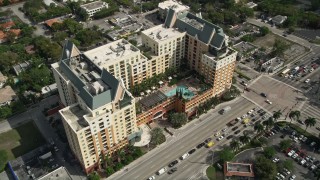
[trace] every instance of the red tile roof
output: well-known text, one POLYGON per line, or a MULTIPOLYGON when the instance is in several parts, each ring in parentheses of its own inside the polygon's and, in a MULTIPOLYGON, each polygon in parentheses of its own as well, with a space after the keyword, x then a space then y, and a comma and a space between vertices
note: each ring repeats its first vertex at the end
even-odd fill
POLYGON ((252 164, 239 163, 225 162, 224 165, 224 175, 227 177, 235 176, 246 177, 254 177, 254 174, 252 164), (231 167, 232 166, 234 167, 231 167))
POLYGON ((7 29, 13 27, 11 26, 15 26, 15 23, 12 21, 11 21, 1 24, 0 25, 2 28, 7 29))
POLYGON ((61 21, 60 21, 56 18, 52 19, 50 19, 46 21, 45 22, 47 26, 51 27, 53 24, 54 23, 61 23, 61 21))

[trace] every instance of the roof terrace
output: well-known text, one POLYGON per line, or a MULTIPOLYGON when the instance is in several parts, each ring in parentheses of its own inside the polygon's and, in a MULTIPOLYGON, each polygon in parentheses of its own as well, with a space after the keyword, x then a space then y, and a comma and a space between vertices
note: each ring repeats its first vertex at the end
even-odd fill
POLYGON ((123 39, 118 40, 96 48, 88 51, 84 52, 85 57, 86 56, 98 66, 109 65, 107 64, 112 64, 116 61, 129 55, 136 54, 140 54, 140 50, 138 48, 131 44, 127 41, 123 39))
POLYGON ((65 118, 70 125, 76 132, 90 125, 86 121, 83 116, 87 114, 88 113, 79 106, 80 105, 76 105, 74 106, 69 106, 59 111, 61 112, 61 113, 65 118))
POLYGON ((158 25, 158 26, 153 27, 142 32, 144 34, 150 38, 158 42, 163 41, 167 39, 168 39, 179 36, 179 35, 186 34, 184 33, 179 31, 174 29, 175 28, 166 28, 162 25, 158 25))

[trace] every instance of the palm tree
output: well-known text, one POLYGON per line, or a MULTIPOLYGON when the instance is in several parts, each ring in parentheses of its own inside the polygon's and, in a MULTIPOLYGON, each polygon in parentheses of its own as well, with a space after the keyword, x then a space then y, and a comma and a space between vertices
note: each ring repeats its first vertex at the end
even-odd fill
POLYGON ((240 136, 239 139, 243 144, 246 144, 250 142, 250 138, 247 133, 244 133, 243 136, 240 136))
POLYGON ((277 121, 281 116, 282 114, 280 110, 276 111, 273 115, 273 118, 277 121))
POLYGON ((117 151, 117 157, 119 164, 124 157, 125 157, 125 153, 123 149, 121 149, 117 151))
POLYGON ((264 126, 260 123, 259 123, 254 126, 254 130, 258 132, 256 133, 259 133, 263 131, 264 130, 264 126))
POLYGON ((165 141, 165 136, 163 134, 163 130, 161 128, 157 127, 153 129, 152 129, 150 133, 151 135, 151 141, 153 144, 158 145, 164 141, 165 141))
POLYGON ((232 140, 230 143, 230 147, 234 150, 232 151, 236 151, 240 148, 240 144, 239 141, 235 140, 232 140))
POLYGON ((268 120, 263 121, 263 123, 261 124, 265 125, 267 130, 269 130, 272 126, 273 128, 274 122, 272 118, 271 116, 268 120))
POLYGON ((305 131, 306 131, 308 127, 315 126, 316 122, 316 119, 312 117, 308 117, 305 121, 306 128, 305 131))
POLYGON ((298 121, 300 117, 301 114, 300 111, 296 110, 295 111, 291 111, 289 114, 289 118, 291 119, 290 123, 293 121, 291 120, 295 120, 298 121))

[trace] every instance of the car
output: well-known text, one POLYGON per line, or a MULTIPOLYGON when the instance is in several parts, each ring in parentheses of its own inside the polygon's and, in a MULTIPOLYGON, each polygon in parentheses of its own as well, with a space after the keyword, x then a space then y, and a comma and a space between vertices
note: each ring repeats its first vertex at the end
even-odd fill
POLYGON ((272 102, 270 100, 266 99, 266 101, 268 104, 272 104, 272 102))
POLYGON ((277 173, 277 176, 282 177, 280 178, 285 179, 285 176, 283 174, 279 173, 277 173))
POLYGON ((308 168, 311 170, 314 170, 318 167, 316 165, 312 165, 308 168))
POLYGON ((219 137, 218 140, 219 141, 220 141, 225 138, 224 137, 223 135, 219 137))
POLYGON ((228 128, 227 127, 223 129, 222 132, 225 132, 228 128))
POLYGON ((310 79, 306 79, 305 82, 305 83, 309 83, 310 81, 310 79))
POLYGON ((209 148, 213 146, 215 144, 213 143, 215 142, 211 141, 207 143, 206 147, 209 148))
POLYGON ((264 93, 259 94, 261 95, 261 96, 266 98, 268 96, 264 93))
POLYGON ((186 159, 189 155, 190 154, 186 153, 184 154, 179 158, 182 160, 186 159))
POLYGON ((253 110, 251 110, 247 112, 247 114, 251 114, 255 111, 253 110))
POLYGON ((239 130, 235 131, 235 134, 239 134, 241 131, 242 130, 239 130))
POLYGON ((168 171, 168 174, 172 174, 177 171, 177 167, 175 167, 171 169, 168 171))
POLYGON ((315 128, 318 129, 316 130, 320 131, 320 127, 319 126, 315 128))
POLYGON ((213 138, 208 138, 203 142, 207 143, 211 141, 212 139, 213 138))
POLYGON ((226 139, 228 140, 234 137, 234 135, 229 135, 226 139))
POLYGON ((193 149, 189 151, 188 154, 190 154, 190 155, 194 153, 196 150, 197 149, 193 149))
POLYGON ((155 178, 155 176, 152 176, 147 179, 148 180, 154 180, 155 178))
POLYGON ((242 119, 239 117, 237 117, 236 120, 239 121, 242 119))
POLYGON ((289 151, 287 155, 290 157, 296 152, 293 150, 290 151, 290 153, 289 151))
POLYGON ((293 176, 290 176, 289 180, 294 180, 296 177, 296 175, 291 175, 293 176))
POLYGON ((299 163, 300 165, 304 165, 306 163, 306 159, 302 159, 299 163))
POLYGON ((308 168, 313 164, 307 162, 303 165, 308 168))
POLYGON ((292 155, 293 160, 294 159, 298 157, 298 154, 296 153, 292 155))
POLYGON ((238 126, 236 126, 232 128, 232 131, 234 131, 238 129, 238 126))
POLYGON ((291 173, 288 169, 284 168, 283 171, 283 173, 287 176, 291 174, 291 173))
POLYGON ((275 157, 272 161, 275 163, 279 162, 280 159, 277 157, 275 157))
POLYGON ((261 109, 257 111, 259 113, 263 113, 264 111, 265 110, 261 109))
POLYGON ((247 117, 247 114, 245 114, 240 117, 243 119, 247 117))
POLYGON ((204 146, 205 146, 205 143, 203 142, 199 144, 195 147, 198 149, 199 149, 204 146))
POLYGON ((57 146, 54 146, 54 149, 57 153, 59 150, 57 146))
POLYGON ((283 180, 281 177, 277 176, 276 175, 276 180, 283 180))
POLYGON ((174 160, 176 161, 172 161, 168 166, 168 167, 172 167, 176 165, 177 163, 178 165, 178 160, 174 160))

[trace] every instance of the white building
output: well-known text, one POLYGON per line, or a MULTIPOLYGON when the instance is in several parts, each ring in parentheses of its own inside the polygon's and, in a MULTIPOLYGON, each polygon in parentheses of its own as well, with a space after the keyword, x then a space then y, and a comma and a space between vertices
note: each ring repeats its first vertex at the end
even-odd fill
POLYGON ((189 11, 189 6, 183 5, 181 2, 173 0, 169 0, 162 2, 158 4, 159 11, 160 17, 160 19, 164 20, 166 17, 168 10, 168 9, 172 9, 177 13, 185 11, 189 11))
POLYGON ((91 17, 96 13, 100 11, 100 10, 104 8, 108 8, 108 3, 100 1, 95 1, 93 2, 82 5, 81 4, 81 8, 82 8, 88 13, 89 17, 91 17))

